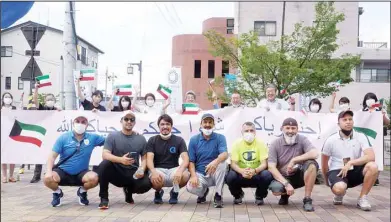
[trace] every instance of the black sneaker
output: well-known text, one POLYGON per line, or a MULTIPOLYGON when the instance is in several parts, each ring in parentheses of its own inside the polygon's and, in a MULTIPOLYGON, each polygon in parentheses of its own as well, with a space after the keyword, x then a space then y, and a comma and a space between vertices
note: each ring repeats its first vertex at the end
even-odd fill
POLYGON ((375 184, 374 182, 374 186, 376 186, 380 185, 379 180, 380 179, 376 179, 375 184))
POLYGON ((242 200, 244 196, 244 192, 242 192, 239 197, 235 197, 234 200, 234 202, 233 203, 237 205, 239 205, 243 203, 243 200, 242 200))
POLYGON ((79 198, 79 204, 85 206, 89 204, 89 200, 87 198, 87 192, 80 192, 81 187, 79 187, 79 189, 77 191, 77 195, 79 198))
POLYGON ((310 212, 314 211, 314 208, 312 204, 312 199, 309 197, 305 197, 303 200, 303 207, 304 211, 310 212))
POLYGON ((223 204, 222 197, 217 193, 215 193, 214 200, 214 207, 217 208, 223 208, 223 204))
POLYGON ((129 192, 127 187, 124 187, 123 190, 125 197, 125 202, 130 204, 134 204, 134 199, 133 201, 132 193, 129 192))
POLYGON ((60 191, 59 195, 58 193, 53 193, 53 199, 51 203, 53 207, 56 207, 61 206, 61 199, 64 195, 62 191, 60 188, 61 193, 60 191))
POLYGON ((206 193, 205 191, 204 196, 200 197, 197 198, 197 203, 202 203, 206 202, 206 198, 209 192, 209 188, 207 188, 206 193))
POLYGON ((289 195, 281 195, 281 197, 278 203, 280 205, 288 205, 289 201, 289 195))
POLYGON ((40 181, 42 179, 35 177, 33 177, 30 182, 31 183, 36 183, 40 181))
POLYGON ((109 199, 105 198, 101 198, 101 201, 98 208, 103 210, 108 209, 109 209, 109 199))
POLYGON ((257 197, 255 199, 255 204, 259 206, 262 205, 264 205, 264 201, 263 198, 257 197))
POLYGON ((173 187, 170 192, 170 195, 169 204, 177 204, 178 202, 178 197, 179 193, 175 192, 174 191, 173 187))
POLYGON ((156 204, 161 204, 163 203, 163 199, 162 199, 164 192, 165 191, 161 190, 158 192, 156 190, 154 200, 155 205, 156 204))

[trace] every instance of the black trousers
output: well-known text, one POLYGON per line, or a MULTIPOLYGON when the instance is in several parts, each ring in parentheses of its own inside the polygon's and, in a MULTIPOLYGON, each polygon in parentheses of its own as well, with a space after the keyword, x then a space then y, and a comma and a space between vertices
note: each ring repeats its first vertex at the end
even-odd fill
POLYGON ((262 198, 262 199, 266 197, 268 193, 268 188, 273 178, 272 174, 267 170, 264 170, 254 176, 250 179, 243 178, 243 176, 235 171, 231 169, 228 173, 226 177, 226 182, 232 195, 236 198, 239 198, 240 196, 243 192, 242 188, 253 187, 251 188, 256 188, 256 192, 255 194, 256 198, 262 198))
POLYGON ((42 168, 42 164, 36 164, 35 166, 33 178, 41 179, 39 178, 41 178, 42 168))
POLYGON ((100 186, 99 197, 108 199, 108 195, 109 183, 110 183, 118 187, 126 187, 130 193, 135 193, 140 194, 148 192, 152 187, 152 185, 149 179, 147 172, 145 172, 144 177, 136 180, 133 178, 133 174, 138 170, 136 169, 130 170, 123 168, 116 163, 113 163, 107 160, 103 160, 99 166, 98 175, 99 173, 99 182, 100 186))

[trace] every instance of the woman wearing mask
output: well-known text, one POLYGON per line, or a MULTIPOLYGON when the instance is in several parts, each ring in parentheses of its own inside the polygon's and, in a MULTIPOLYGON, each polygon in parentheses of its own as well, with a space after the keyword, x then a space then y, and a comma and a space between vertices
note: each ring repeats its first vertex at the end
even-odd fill
MULTIPOLYGON (((383 116, 383 124, 384 126, 388 126, 390 124, 390 120, 386 111, 383 107, 376 105, 377 103, 378 105, 378 100, 377 96, 373 93, 369 92, 364 96, 363 103, 362 102, 363 107, 362 111, 371 113, 375 111, 382 112, 383 116)), ((379 180, 377 179, 375 183, 375 186, 379 185, 379 180)))
MULTIPOLYGON (((13 96, 9 93, 7 92, 2 95, 1 103, 2 107, 2 111, 16 110, 16 106, 14 106, 12 105, 13 101, 13 96)), ((3 183, 12 182, 16 182, 17 180, 13 177, 15 166, 15 164, 9 164, 9 178, 7 178, 7 164, 2 164, 2 177, 3 175, 2 181, 3 183)))
POLYGON ((322 107, 322 104, 319 99, 316 98, 312 99, 309 103, 309 111, 313 113, 319 113, 322 107))
POLYGON ((335 109, 334 106, 335 106, 336 92, 333 92, 332 97, 332 101, 331 101, 329 109, 331 113, 340 113, 338 112, 350 109, 350 100, 346 97, 341 97, 338 103, 339 104, 338 108, 335 109))
POLYGON ((147 113, 151 114, 155 114, 159 116, 165 114, 166 114, 166 110, 167 108, 170 104, 170 98, 166 100, 166 102, 162 109, 160 109, 156 106, 155 105, 156 100, 155 95, 151 93, 147 93, 144 98, 146 107, 139 107, 136 103, 134 106, 135 108, 138 112, 147 114, 147 113))
POLYGON ((128 110, 133 110, 132 104, 135 104, 136 98, 138 97, 134 96, 133 100, 133 102, 129 96, 124 96, 120 97, 118 104, 118 106, 114 106, 113 101, 114 96, 117 94, 118 90, 119 89, 115 89, 109 101, 107 106, 107 110, 115 112, 120 112, 128 110))

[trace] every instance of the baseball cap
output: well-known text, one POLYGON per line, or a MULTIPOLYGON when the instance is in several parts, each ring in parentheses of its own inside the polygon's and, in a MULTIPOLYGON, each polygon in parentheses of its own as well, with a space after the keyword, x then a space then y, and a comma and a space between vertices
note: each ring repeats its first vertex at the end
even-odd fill
POLYGON ((347 110, 345 111, 341 111, 338 115, 338 120, 342 118, 347 114, 351 115, 352 116, 353 116, 353 112, 351 110, 347 110))
POLYGON ((212 114, 208 113, 204 114, 203 113, 201 120, 202 121, 206 118, 213 118, 211 119, 215 120, 214 116, 212 114))
POLYGON ((88 120, 88 119, 85 114, 84 112, 78 111, 76 117, 73 119, 77 120, 75 119, 80 119, 81 118, 86 120, 87 122, 88 120))
POLYGON ((298 125, 297 121, 293 118, 288 118, 284 120, 282 124, 282 126, 298 126, 298 125))
POLYGON ((121 119, 129 115, 133 116, 134 118, 135 116, 134 112, 131 111, 131 110, 127 110, 123 112, 121 116, 121 119))

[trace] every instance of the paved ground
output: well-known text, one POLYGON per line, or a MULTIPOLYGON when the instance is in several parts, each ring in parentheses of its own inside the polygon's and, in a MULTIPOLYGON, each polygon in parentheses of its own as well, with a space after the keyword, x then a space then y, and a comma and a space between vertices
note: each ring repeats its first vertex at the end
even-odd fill
MULTIPOLYGON (((168 205, 168 190, 164 197, 165 204, 157 206, 152 203, 153 191, 143 195, 134 196, 136 204, 131 205, 125 204, 122 189, 110 187, 110 209, 105 211, 97 209, 99 203, 97 187, 89 192, 90 206, 80 206, 76 200, 76 188, 63 187, 64 195, 63 204, 60 208, 51 208, 50 203, 52 194, 41 182, 37 184, 30 184, 29 181, 32 175, 32 171, 28 171, 26 166, 26 172, 17 183, 2 184, 1 199, 1 221, 116 221, 162 221, 166 222, 199 221, 277 221, 324 221, 328 222, 337 221, 390 221, 390 171, 382 172, 380 179, 382 186, 374 187, 369 198, 374 209, 370 212, 364 212, 356 208, 356 203, 360 187, 349 190, 344 200, 346 205, 340 206, 332 206, 332 197, 328 188, 323 185, 316 185, 313 195, 316 211, 312 213, 303 212, 302 207, 303 189, 299 189, 291 198, 288 206, 277 206, 278 199, 270 194, 266 199, 265 205, 258 207, 253 204, 253 197, 254 189, 245 189, 245 205, 232 205, 233 200, 226 187, 224 192, 225 207, 221 209, 216 209, 208 203, 196 205, 196 197, 191 195, 182 188, 180 195, 180 203, 174 206, 168 205)), ((212 194, 208 195, 208 200, 212 199, 212 194)))

